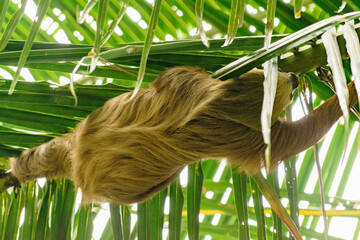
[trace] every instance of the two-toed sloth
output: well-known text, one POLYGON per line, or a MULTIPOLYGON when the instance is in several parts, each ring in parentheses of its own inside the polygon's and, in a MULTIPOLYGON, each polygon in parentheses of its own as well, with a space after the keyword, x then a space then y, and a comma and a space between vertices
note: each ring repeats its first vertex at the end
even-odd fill
MULTIPOLYGON (((212 78, 201 69, 189 67, 175 67, 162 72, 153 83, 153 88, 139 91, 135 98, 129 101, 131 93, 126 93, 107 101, 105 105, 92 113, 76 127, 72 133, 23 152, 18 158, 11 161, 12 172, 22 183, 41 177, 51 178, 61 176, 72 179, 77 187, 81 189, 84 202, 108 202, 116 204, 127 204, 144 201, 172 182, 186 165, 204 159, 212 158, 219 159, 226 158, 231 164, 239 166, 239 170, 251 173, 259 172, 264 164, 264 154, 265 146, 261 130, 260 117, 263 98, 263 70, 253 70, 239 77, 224 81, 212 78)), ((317 143, 342 114, 336 96, 332 97, 315 110, 299 120, 294 122, 278 119, 280 112, 291 102, 293 89, 298 86, 297 77, 293 74, 279 72, 278 83, 272 118, 271 137, 272 141, 271 160, 271 169, 275 168, 279 163, 317 143)), ((357 101, 354 85, 350 82, 350 106, 357 101)))

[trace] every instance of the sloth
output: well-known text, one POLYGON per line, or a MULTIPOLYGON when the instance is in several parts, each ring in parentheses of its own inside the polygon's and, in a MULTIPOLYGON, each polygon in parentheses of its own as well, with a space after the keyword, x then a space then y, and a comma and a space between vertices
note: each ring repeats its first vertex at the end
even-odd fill
MULTIPOLYGON (((190 67, 173 67, 159 74, 151 89, 141 89, 130 102, 131 92, 125 93, 106 102, 104 106, 94 111, 70 133, 34 148, 26 150, 17 158, 13 158, 10 163, 13 175, 22 183, 41 177, 51 178, 64 177, 73 180, 76 187, 82 190, 83 203, 96 202, 106 202, 122 205, 145 201, 172 182, 186 165, 206 159, 226 159, 229 163, 250 174, 258 173, 264 165, 264 153, 266 146, 263 140, 260 119, 263 97, 263 70, 254 69, 240 76, 224 81, 213 78, 202 69, 190 67)), ((279 114, 292 100, 292 94, 299 82, 293 73, 279 72, 277 88, 271 121, 271 135, 272 143, 270 168, 274 169, 282 162, 317 143, 342 114, 335 95, 302 119, 292 122, 279 118, 279 114)), ((354 86, 352 82, 348 86, 350 93, 350 106, 357 102, 354 86)))

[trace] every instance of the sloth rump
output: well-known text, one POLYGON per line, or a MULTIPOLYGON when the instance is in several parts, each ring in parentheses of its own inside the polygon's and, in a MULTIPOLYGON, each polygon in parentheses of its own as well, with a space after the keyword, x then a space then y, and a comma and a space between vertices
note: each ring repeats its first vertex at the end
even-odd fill
MULTIPOLYGON (((81 188, 84 202, 108 202, 116 204, 127 204, 144 201, 172 182, 186 165, 203 159, 212 158, 219 159, 226 158, 231 164, 239 166, 240 171, 251 173, 259 172, 264 165, 264 154, 265 146, 261 132, 260 117, 263 98, 263 70, 253 70, 236 78, 223 81, 212 78, 201 69, 189 67, 175 67, 162 72, 153 83, 153 88, 140 90, 133 100, 127 101, 132 93, 125 93, 106 102, 103 107, 96 110, 85 119, 68 135, 54 139, 47 143, 25 151, 17 158, 11 160, 12 174, 22 182, 33 180, 40 177, 53 178, 57 176, 73 179, 76 187, 81 188)), ((294 122, 278 119, 280 113, 291 101, 292 93, 299 83, 294 74, 280 72, 272 119, 272 144, 271 169, 275 168, 279 163, 317 143, 342 114, 336 96, 332 97, 316 109, 301 119, 294 122)), ((352 82, 348 86, 350 93, 350 104, 354 105, 357 100, 354 86, 352 82)))

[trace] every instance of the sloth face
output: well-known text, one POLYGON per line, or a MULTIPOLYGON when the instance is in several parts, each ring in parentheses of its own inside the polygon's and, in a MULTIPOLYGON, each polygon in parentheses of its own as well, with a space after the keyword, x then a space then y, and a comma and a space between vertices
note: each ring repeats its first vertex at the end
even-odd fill
MULTIPOLYGON (((285 91, 283 92, 279 92, 279 94, 277 93, 276 97, 279 97, 280 95, 288 93, 290 90, 290 95, 288 95, 290 100, 289 104, 291 102, 293 97, 293 93, 297 88, 299 86, 299 82, 297 76, 293 73, 292 72, 288 73, 283 72, 279 72, 278 79, 278 83, 277 92, 280 91, 285 91)), ((286 99, 286 95, 281 97, 285 97, 286 99)), ((288 104, 285 105, 285 106, 286 107, 288 104)))

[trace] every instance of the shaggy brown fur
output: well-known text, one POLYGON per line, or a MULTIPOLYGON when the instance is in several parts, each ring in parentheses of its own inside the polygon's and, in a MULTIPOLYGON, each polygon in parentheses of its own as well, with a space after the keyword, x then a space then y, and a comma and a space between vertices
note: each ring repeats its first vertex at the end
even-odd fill
MULTIPOLYGON (((241 170, 253 173, 259 172, 263 164, 265 146, 263 140, 260 124, 260 117, 263 95, 263 70, 253 70, 239 77, 224 82, 212 78, 206 73, 199 69, 187 67, 176 67, 161 73, 153 84, 153 89, 141 90, 134 99, 128 102, 131 93, 124 94, 110 100, 101 108, 95 111, 77 126, 73 133, 53 140, 36 148, 24 151, 18 159, 13 159, 11 163, 13 174, 22 182, 41 177, 52 178, 56 176, 62 176, 72 179, 77 187, 82 190, 84 201, 109 202, 117 204, 127 204, 144 201, 172 182, 186 165, 207 158, 227 158, 230 163, 239 166, 241 170)), ((292 74, 279 73, 277 92, 272 121, 272 168, 276 167, 279 161, 283 161, 315 144, 342 114, 335 95, 307 116, 296 122, 289 122, 278 119, 279 114, 290 101, 292 92, 298 80, 292 74)), ((356 95, 352 82, 349 86, 352 106, 356 101, 356 95)))

